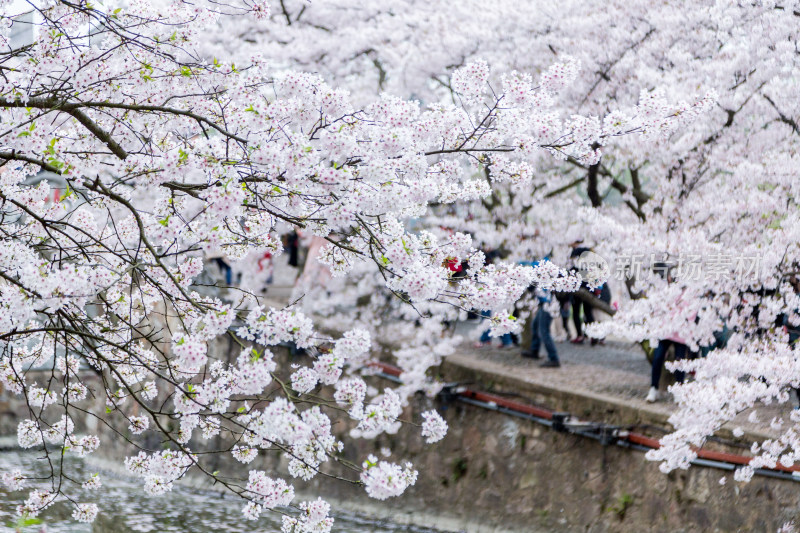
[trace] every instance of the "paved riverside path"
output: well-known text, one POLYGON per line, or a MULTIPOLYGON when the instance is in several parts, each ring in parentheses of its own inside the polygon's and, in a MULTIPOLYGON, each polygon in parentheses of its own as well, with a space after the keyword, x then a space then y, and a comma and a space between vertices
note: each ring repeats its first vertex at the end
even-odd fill
MULTIPOLYGON (((579 416, 598 416, 595 421, 612 422, 616 412, 623 420, 632 420, 668 428, 667 418, 677 407, 669 393, 662 389, 660 401, 651 405, 645 401, 650 381, 650 365, 641 347, 637 343, 609 340, 603 345, 590 346, 588 339, 582 346, 564 342, 555 342, 562 367, 555 369, 538 367, 546 356, 542 346, 540 360, 521 358, 519 347, 505 349, 497 347, 500 341, 494 340, 493 347, 476 348, 472 345, 486 325, 473 320, 457 323, 455 332, 465 339, 457 351, 446 358, 445 367, 456 367, 480 373, 485 380, 494 382, 498 391, 525 396, 534 389, 536 402, 547 408, 568 410, 563 405, 573 408, 577 405, 581 409, 569 411, 579 416)), ((760 404, 756 409, 762 423, 752 424, 747 419, 749 411, 739 415, 735 422, 726 426, 728 435, 734 427, 740 427, 747 433, 746 437, 763 439, 776 436, 777 432, 769 428, 769 421, 774 417, 783 418, 784 422, 789 422, 788 415, 796 403, 793 397, 790 404, 765 406, 760 404)), ((288 253, 276 257, 274 283, 268 287, 264 304, 280 308, 289 303, 297 270, 287 265, 288 253)), ((553 321, 554 336, 563 338, 565 334, 561 325, 553 321)))
MULTIPOLYGON (((579 389, 599 394, 609 395, 621 400, 646 403, 644 399, 649 388, 650 376, 650 365, 640 347, 635 344, 609 341, 604 345, 590 346, 588 341, 583 345, 578 345, 567 342, 557 342, 556 345, 562 367, 557 369, 539 368, 539 364, 546 359, 545 349, 541 350, 540 359, 522 358, 520 347, 508 348, 488 347, 474 348, 471 341, 463 343, 456 357, 460 360, 472 360, 495 370, 502 369, 549 386, 579 389)), ((662 397, 669 397, 668 393, 662 391, 662 397)), ((665 408, 665 413, 670 411, 665 408)))
MULTIPOLYGON (((678 408, 670 393, 662 389, 660 401, 651 404, 644 401, 650 385, 651 366, 639 344, 608 340, 604 345, 590 346, 588 339, 582 346, 565 342, 556 342, 561 368, 540 368, 539 364, 547 358, 543 346, 538 360, 521 357, 521 347, 500 348, 496 339, 492 346, 476 348, 473 344, 481 325, 474 322, 458 323, 457 331, 466 339, 456 353, 447 357, 445 365, 463 370, 469 375, 479 376, 480 381, 490 384, 495 391, 525 397, 542 406, 556 410, 564 410, 581 417, 587 417, 597 422, 628 423, 633 422, 670 428, 667 419, 678 408)), ((788 416, 796 402, 793 397, 788 404, 757 405, 755 409, 760 422, 751 424, 747 419, 752 410, 745 411, 732 422, 723 427, 723 435, 730 438, 732 428, 739 427, 746 433, 745 440, 775 438, 779 433, 768 425, 773 418, 782 418, 784 423, 790 423, 788 416)), ((665 368, 663 374, 669 374, 665 368)))

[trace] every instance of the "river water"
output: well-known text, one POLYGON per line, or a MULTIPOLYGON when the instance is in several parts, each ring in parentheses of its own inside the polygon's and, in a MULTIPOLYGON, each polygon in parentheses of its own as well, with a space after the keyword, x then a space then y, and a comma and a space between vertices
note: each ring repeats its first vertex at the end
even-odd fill
MULTIPOLYGON (((257 522, 246 521, 241 512, 242 504, 240 499, 213 492, 200 492, 179 487, 168 493, 155 497, 146 496, 140 485, 127 478, 107 472, 90 462, 72 460, 68 471, 83 481, 99 471, 103 485, 101 489, 92 491, 80 489, 75 500, 81 503, 98 503, 100 511, 93 525, 77 523, 71 517, 73 506, 65 502, 58 502, 38 515, 43 524, 29 526, 21 530, 25 533, 36 533, 43 531, 50 533, 130 533, 137 532, 246 533, 280 532, 280 515, 265 512, 257 522)), ((333 531, 340 533, 436 533, 437 530, 396 524, 353 515, 336 514, 333 531)), ((43 454, 0 451, 0 472, 17 469, 45 476, 50 472, 47 462, 38 457, 43 454)), ((12 531, 17 517, 15 508, 27 498, 27 491, 9 492, 0 485, 0 531, 12 531)))

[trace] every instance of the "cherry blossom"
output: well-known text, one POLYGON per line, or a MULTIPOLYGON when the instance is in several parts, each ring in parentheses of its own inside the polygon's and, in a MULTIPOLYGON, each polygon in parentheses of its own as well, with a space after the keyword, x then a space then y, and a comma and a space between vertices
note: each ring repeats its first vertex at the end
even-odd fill
POLYGON ((422 428, 422 436, 426 438, 426 442, 430 443, 437 442, 444 438, 447 432, 448 427, 446 422, 442 418, 437 411, 427 411, 421 414, 424 420, 422 428))
MULTIPOLYGON (((307 480, 321 473, 344 447, 332 433, 332 418, 351 422, 350 439, 401 431, 401 413, 416 390, 434 396, 441 385, 428 377, 428 370, 457 349, 459 339, 443 335, 447 325, 469 309, 493 311, 493 334, 519 330, 522 319, 514 308, 533 282, 546 289, 576 290, 582 280, 554 260, 534 267, 517 264, 545 245, 530 227, 558 223, 576 204, 558 198, 548 203, 549 185, 561 189, 579 172, 594 172, 593 206, 553 242, 589 228, 596 239, 615 228, 608 249, 618 252, 626 241, 650 250, 720 250, 710 237, 728 226, 722 222, 705 236, 692 229, 700 216, 696 202, 682 215, 674 208, 685 188, 672 181, 659 189, 662 206, 642 199, 649 194, 631 183, 633 212, 616 217, 596 204, 599 182, 645 165, 654 174, 702 176, 705 155, 716 161, 736 151, 730 142, 717 142, 719 108, 736 113, 750 101, 742 90, 716 94, 736 81, 741 50, 724 49, 722 74, 699 69, 718 85, 656 76, 668 62, 697 67, 675 47, 635 49, 644 66, 628 89, 593 81, 597 71, 617 79, 633 68, 628 60, 591 57, 590 35, 569 35, 569 14, 553 28, 565 38, 546 54, 538 16, 513 33, 526 62, 517 62, 493 40, 523 6, 501 1, 485 29, 469 22, 480 42, 477 52, 460 36, 450 45, 411 50, 409 87, 405 87, 395 48, 423 15, 435 13, 425 24, 442 24, 449 13, 464 17, 471 7, 433 3, 420 9, 400 9, 399 32, 380 33, 395 15, 391 6, 373 5, 348 22, 355 4, 339 11, 327 5, 198 2, 0 3, 0 126, 0 194, 3 216, 0 252, 0 384, 27 404, 17 431, 19 446, 81 457, 96 452, 106 437, 76 431, 77 414, 133 437, 125 467, 150 495, 164 495, 191 471, 215 480, 240 479, 223 485, 245 500, 243 515, 250 520, 278 505, 293 505, 299 515, 284 518, 283 531, 329 531, 334 523, 324 500, 292 503, 293 486, 257 470, 215 476, 207 458, 228 453, 244 469, 260 454, 274 453, 286 460, 290 476, 307 480), (298 230, 318 239, 318 263, 329 271, 285 308, 259 294, 258 256, 282 254, 281 235, 298 230), (372 389, 365 382, 377 339, 397 339, 390 353, 402 369, 398 388, 372 389), (7 39, 23 4, 34 13, 30 41, 19 45, 7 39), (380 65, 393 91, 379 92, 347 81, 370 79, 364 65, 380 65), (286 345, 306 350, 309 356, 292 371, 278 364, 286 345), (509 260, 487 265, 483 249, 514 242, 509 260), (223 281, 208 282, 215 264, 234 266, 223 281), (158 452, 141 450, 153 432, 166 447, 158 452), (358 32, 364 15, 374 20, 370 31, 358 32), (242 31, 254 36, 254 49, 239 40, 242 31), (331 52, 328 69, 313 61, 331 52), (674 221, 667 235, 655 229, 674 221)), ((53 461, 46 488, 33 488, 20 512, 34 516, 60 498, 74 503, 74 519, 91 523, 99 511, 96 503, 76 503, 72 490, 101 487, 99 482, 77 480, 53 461)), ((370 458, 350 473, 377 500, 399 495, 416 481, 415 469, 370 458)), ((774 227, 768 237, 756 228, 735 232, 745 250, 756 250, 770 238, 784 246, 797 241, 792 219, 769 215, 775 207, 764 190, 747 209, 748 216, 774 227)), ((791 58, 791 46, 772 46, 755 78, 769 86, 757 100, 762 108, 790 109, 772 90, 793 80, 791 69, 777 68, 775 56, 791 58)), ((652 20, 665 34, 676 25, 661 8, 654 14, 628 17, 609 49, 619 53, 649 35, 640 20, 652 20)), ((752 163, 785 197, 791 193, 792 154, 782 151, 777 170, 765 170, 767 159, 752 163)), ((431 443, 444 437, 447 425, 433 410, 423 414, 423 435, 431 443)), ((731 194, 753 169, 738 156, 722 188, 731 194)), ((790 32, 785 20, 759 7, 730 8, 780 23, 775 39, 790 32)), ((696 27, 722 30, 720 7, 697 16, 696 27)), ((631 327, 622 314, 612 329, 651 338, 661 330, 631 327)), ((719 419, 709 415, 702 430, 683 428, 682 438, 698 440, 719 419)), ((741 406, 779 391, 753 388, 742 395, 741 406)), ((694 343, 709 337, 712 318, 698 324, 694 343)), ((13 472, 2 481, 18 489, 25 474, 13 472)), ((781 253, 764 261, 784 273, 781 253)), ((770 306, 769 316, 791 305, 788 298, 770 306)), ((763 285, 779 286, 781 279, 761 279, 763 285)), ((700 185, 697 198, 713 193, 700 185)), ((754 143, 768 146, 766 134, 754 143)))

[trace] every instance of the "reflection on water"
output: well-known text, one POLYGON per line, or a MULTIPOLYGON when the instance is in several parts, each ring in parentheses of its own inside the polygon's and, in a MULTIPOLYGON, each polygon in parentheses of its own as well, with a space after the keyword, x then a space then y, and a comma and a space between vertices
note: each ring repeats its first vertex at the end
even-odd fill
MULTIPOLYGON (((99 533, 166 532, 263 533, 280 531, 280 516, 265 512, 257 522, 246 521, 241 512, 242 504, 238 498, 211 492, 197 492, 176 487, 172 492, 156 497, 147 496, 139 485, 110 473, 101 472, 102 488, 94 491, 79 489, 74 493, 79 503, 97 503, 101 509, 93 525, 77 523, 71 517, 73 506, 66 502, 58 502, 39 515, 48 533, 86 532, 99 533)), ((431 529, 405 526, 349 515, 337 515, 333 530, 340 533, 387 533, 391 532, 436 533, 431 529)), ((0 472, 19 469, 24 473, 35 472, 46 477, 50 472, 47 462, 39 458, 42 454, 34 453, 0 452, 0 472)), ((27 491, 9 492, 0 485, 0 530, 8 532, 17 518, 15 508, 27 498, 27 491)), ((89 464, 72 459, 67 470, 79 480, 85 480, 98 470, 89 464)), ((32 533, 42 530, 43 525, 26 527, 23 531, 32 533)), ((28 484, 26 489, 35 488, 28 484)))

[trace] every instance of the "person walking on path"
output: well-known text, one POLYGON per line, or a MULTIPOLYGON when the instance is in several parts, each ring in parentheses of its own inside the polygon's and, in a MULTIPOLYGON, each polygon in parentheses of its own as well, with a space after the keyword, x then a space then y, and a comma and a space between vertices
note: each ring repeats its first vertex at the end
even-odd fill
MULTIPOLYGON (((800 324, 795 324, 792 315, 796 318, 800 311, 799 309, 795 309, 790 313, 782 312, 776 318, 776 325, 780 326, 785 334, 788 334, 788 343, 793 349, 797 350, 798 340, 800 337, 800 324)), ((800 294, 800 281, 794 274, 789 277, 788 281, 792 289, 795 294, 800 294)), ((800 410, 800 388, 793 388, 798 403, 794 410, 800 410)))
POLYGON ((289 254, 288 264, 293 267, 298 268, 300 263, 299 258, 299 237, 296 231, 292 230, 285 238, 285 250, 287 250, 289 254))
MULTIPOLYGON (((522 357, 535 359, 539 359, 539 351, 542 344, 544 344, 548 359, 541 364, 540 367, 551 368, 556 368, 560 367, 560 363, 555 344, 552 338, 550 330, 553 315, 558 312, 558 302, 553 296, 551 292, 540 287, 536 287, 535 294, 538 304, 538 308, 531 325, 532 331, 531 342, 529 350, 521 352, 522 357)), ((532 266, 536 266, 538 262, 529 263, 532 266)), ((547 261, 547 256, 542 260, 547 261)))
MULTIPOLYGON (((590 324, 595 322, 593 306, 592 304, 583 300, 577 295, 570 295, 572 308, 572 315, 573 321, 576 331, 576 337, 569 341, 575 344, 583 344, 586 337, 584 334, 584 324, 590 324)), ((570 245, 573 249, 570 255, 570 259, 573 263, 571 270, 576 271, 580 270, 576 264, 583 254, 588 252, 592 252, 591 248, 585 246, 581 246, 582 241, 576 241, 570 245)), ((610 304, 611 294, 607 283, 600 287, 594 288, 590 287, 585 281, 581 285, 581 289, 585 289, 603 301, 610 304)), ((590 338, 592 347, 598 343, 604 344, 601 339, 590 338)))
POLYGON ((554 292, 552 293, 558 302, 559 306, 559 311, 562 326, 566 334, 566 340, 571 341, 571 335, 569 327, 569 323, 572 294, 565 292, 554 292))
MULTIPOLYGON (((653 357, 651 375, 651 385, 646 400, 649 403, 656 402, 659 398, 658 388, 662 371, 666 358, 667 352, 670 346, 674 346, 674 357, 675 361, 684 359, 688 352, 688 347, 683 339, 679 336, 677 332, 673 332, 667 339, 660 340, 654 352, 653 357)), ((681 371, 675 371, 675 381, 682 384, 685 378, 685 373, 681 371)))
MULTIPOLYGON (((796 315, 800 314, 800 310, 795 309, 793 313, 789 314, 785 312, 778 315, 776 320, 782 328, 784 332, 788 334, 789 340, 789 344, 793 346, 800 337, 800 324, 794 324, 790 315, 796 315)), ((796 275, 791 275, 788 280, 789 284, 794 292, 794 294, 800 294, 800 281, 796 275)))
MULTIPOLYGON (((609 306, 612 305, 611 301, 612 297, 608 282, 607 282, 602 285, 593 291, 596 298, 609 306)), ((605 343, 604 339, 600 338, 595 338, 591 337, 590 340, 590 344, 593 346, 597 344, 604 345, 605 343)))
MULTIPOLYGON (((473 345, 477 348, 479 348, 492 345, 492 340, 490 333, 490 329, 487 329, 482 332, 480 339, 473 345)), ((513 345, 513 339, 511 333, 504 333, 500 338, 501 344, 501 348, 511 348, 513 345)), ((491 311, 482 311, 480 316, 488 320, 492 316, 491 311)))
MULTIPOLYGON (((490 328, 488 328, 482 332, 479 340, 473 345, 477 348, 491 346, 492 339, 490 333, 490 328)), ((485 260, 485 264, 493 264, 501 255, 499 251, 495 249, 489 249, 484 252, 485 260)), ((502 348, 509 348, 513 346, 513 339, 511 333, 505 333, 500 338, 502 348)), ((480 312, 480 316, 483 319, 489 319, 492 315, 491 311, 484 310, 480 312)))
MULTIPOLYGON (((677 330, 659 341, 654 351, 653 356, 651 372, 651 385, 646 398, 647 403, 655 403, 659 398, 659 394, 658 390, 662 369, 666 360, 667 352, 670 346, 674 346, 674 360, 678 361, 684 359, 687 355, 689 351, 686 341, 677 330)), ((679 313, 684 314, 687 303, 683 299, 683 293, 680 295, 674 303, 673 317, 679 313)), ((675 381, 682 384, 685 378, 685 373, 681 371, 675 371, 675 381)), ((674 281, 669 270, 669 265, 667 265, 665 274, 663 270, 659 273, 666 276, 667 283, 671 283, 674 281)), ((688 322, 694 322, 698 313, 695 312, 685 317, 688 322)))
POLYGON ((558 356, 556 347, 551 335, 550 329, 552 322, 552 316, 548 309, 553 299, 549 291, 538 288, 536 290, 536 296, 539 303, 538 308, 532 323, 532 333, 531 342, 529 350, 522 353, 523 357, 538 359, 541 345, 544 344, 548 359, 539 366, 549 368, 555 368, 560 367, 560 362, 558 356))

